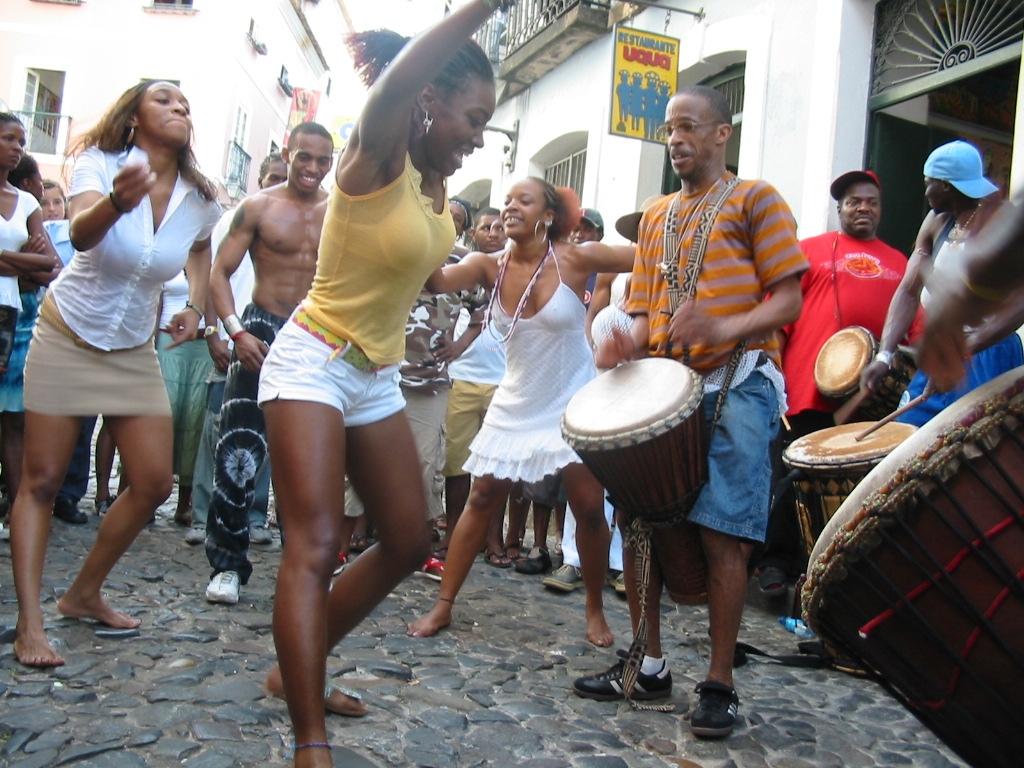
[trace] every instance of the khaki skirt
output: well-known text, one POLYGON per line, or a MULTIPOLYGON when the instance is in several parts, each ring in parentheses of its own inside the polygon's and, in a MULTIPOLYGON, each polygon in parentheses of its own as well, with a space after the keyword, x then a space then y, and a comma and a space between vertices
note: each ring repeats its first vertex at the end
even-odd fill
POLYGON ((72 338, 73 332, 59 319, 52 297, 47 296, 34 331, 25 368, 25 410, 48 415, 71 416, 107 415, 112 416, 171 415, 169 400, 152 340, 132 349, 106 352, 83 346, 72 338))

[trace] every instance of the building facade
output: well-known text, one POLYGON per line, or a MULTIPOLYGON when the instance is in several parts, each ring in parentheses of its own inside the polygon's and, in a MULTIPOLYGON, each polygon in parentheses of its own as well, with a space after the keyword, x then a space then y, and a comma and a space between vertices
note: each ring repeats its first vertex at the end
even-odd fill
POLYGON ((327 124, 334 108, 331 103, 332 70, 349 69, 349 59, 341 44, 345 25, 342 0, 4 0, 0 24, 0 100, 22 117, 28 132, 28 149, 39 162, 45 176, 70 181, 70 167, 64 155, 76 136, 89 128, 125 89, 142 79, 161 79, 178 83, 189 100, 194 122, 194 146, 203 171, 218 183, 222 202, 229 203, 255 190, 259 164, 267 153, 281 149, 290 120, 315 116, 327 124))
POLYGON ((741 177, 767 179, 783 193, 798 219, 801 236, 811 236, 836 226, 835 207, 828 194, 829 181, 848 169, 870 167, 880 174, 884 188, 883 237, 907 253, 925 210, 921 171, 925 157, 936 146, 958 136, 973 142, 984 152, 989 176, 1007 190, 1024 181, 1014 137, 1023 117, 1019 79, 1024 3, 1020 0, 723 0, 660 0, 656 2, 589 2, 585 0, 520 0, 505 16, 495 16, 477 37, 494 61, 499 83, 499 102, 485 148, 472 155, 449 187, 480 203, 500 204, 511 181, 530 174, 575 187, 585 205, 599 209, 608 221, 633 210, 650 195, 672 190, 671 169, 666 166, 664 147, 655 142, 619 136, 610 132, 615 100, 615 30, 663 35, 679 40, 675 88, 702 82, 724 90, 734 108, 734 132, 728 162, 741 177))

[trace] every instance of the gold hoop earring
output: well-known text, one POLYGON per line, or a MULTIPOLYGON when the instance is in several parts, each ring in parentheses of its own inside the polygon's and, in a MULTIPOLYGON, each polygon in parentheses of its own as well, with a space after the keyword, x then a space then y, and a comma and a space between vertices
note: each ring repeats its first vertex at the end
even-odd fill
POLYGON ((133 145, 136 130, 134 126, 130 126, 127 138, 126 137, 125 146, 128 147, 134 146, 133 145))

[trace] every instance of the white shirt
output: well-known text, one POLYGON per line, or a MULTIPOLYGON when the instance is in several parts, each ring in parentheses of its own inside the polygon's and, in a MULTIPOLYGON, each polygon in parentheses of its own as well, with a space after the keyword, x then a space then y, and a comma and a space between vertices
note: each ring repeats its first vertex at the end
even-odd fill
MULTIPOLYGON (((28 218, 39 209, 39 202, 29 193, 16 188, 17 198, 15 207, 10 220, 0 216, 0 249, 8 251, 19 252, 29 239, 28 226, 28 218)), ((20 311, 22 307, 20 299, 20 293, 17 276, 0 276, 0 305, 14 307, 20 311)))
MULTIPOLYGON (((189 297, 189 284, 184 269, 173 278, 164 284, 162 294, 158 327, 162 329, 168 327, 173 317, 185 308, 185 303, 189 297)), ((200 328, 205 326, 201 319, 200 328)))
MULTIPOLYGON (((220 205, 215 201, 206 201, 193 186, 179 175, 159 228, 153 232, 153 208, 148 194, 136 208, 120 217, 97 245, 85 252, 78 252, 50 288, 64 321, 83 339, 99 349, 108 350, 133 348, 146 342, 152 334, 163 284, 177 275, 184 267, 193 243, 209 237, 220 215, 220 205)), ((83 152, 76 161, 69 199, 88 190, 107 195, 112 188, 113 180, 125 163, 127 153, 105 153, 92 146, 83 152)))

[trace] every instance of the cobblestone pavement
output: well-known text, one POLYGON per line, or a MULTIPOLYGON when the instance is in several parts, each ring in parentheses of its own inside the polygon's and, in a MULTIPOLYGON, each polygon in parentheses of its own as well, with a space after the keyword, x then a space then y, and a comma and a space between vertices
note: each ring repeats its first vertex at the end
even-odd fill
MULTIPOLYGON (((431 639, 407 638, 405 623, 430 607, 437 583, 413 576, 404 582, 329 659, 329 674, 362 694, 371 711, 364 719, 329 718, 336 766, 515 766, 531 768, 705 767, 963 766, 961 761, 877 684, 838 672, 785 667, 755 658, 736 672, 741 718, 731 738, 702 742, 691 735, 684 715, 695 702, 693 687, 705 673, 709 650, 706 609, 664 604, 663 640, 674 678, 675 714, 633 712, 626 703, 583 700, 569 690, 573 678, 610 667, 614 652, 584 642, 583 591, 560 595, 542 589, 539 578, 493 568, 478 560, 457 604, 453 626, 431 639)), ((291 735, 284 701, 266 697, 261 684, 274 658, 271 624, 273 589, 280 548, 253 548, 254 575, 235 606, 209 605, 202 596, 210 574, 203 548, 186 546, 169 501, 108 579, 106 594, 113 605, 143 619, 139 630, 118 631, 59 617, 54 603, 77 571, 94 536, 99 519, 77 528, 55 520, 44 578, 44 608, 50 640, 69 662, 48 672, 19 666, 11 648, 16 608, 7 543, 0 543, 0 762, 21 767, 71 765, 107 767, 170 766, 201 768, 290 764, 291 735)), ((777 623, 787 601, 768 602, 752 591, 740 639, 774 653, 794 653, 797 639, 777 623)), ((607 617, 621 648, 629 644, 627 605, 609 589, 606 593, 607 617)))

